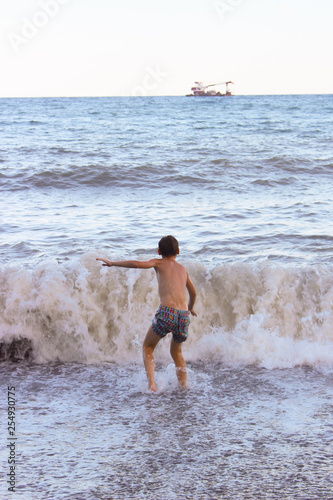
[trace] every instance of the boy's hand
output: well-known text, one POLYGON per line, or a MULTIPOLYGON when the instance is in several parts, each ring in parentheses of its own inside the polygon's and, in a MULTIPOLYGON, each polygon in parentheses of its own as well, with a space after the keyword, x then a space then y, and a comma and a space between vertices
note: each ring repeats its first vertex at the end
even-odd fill
POLYGON ((112 267, 112 262, 102 258, 96 258, 97 261, 101 261, 104 262, 103 266, 112 267))
POLYGON ((192 315, 196 317, 197 317, 197 314, 193 308, 191 309, 189 309, 189 311, 191 314, 192 315))

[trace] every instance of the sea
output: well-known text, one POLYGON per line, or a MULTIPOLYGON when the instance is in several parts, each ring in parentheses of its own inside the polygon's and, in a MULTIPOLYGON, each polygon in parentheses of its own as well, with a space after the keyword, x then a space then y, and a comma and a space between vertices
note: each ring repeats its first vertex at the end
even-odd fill
POLYGON ((297 500, 333 500, 333 120, 333 95, 274 95, 266 96, 195 97, 0 98, 0 289, 1 499, 48 500, 297 500), (155 271, 103 267, 96 257, 112 260, 156 258, 159 238, 170 233, 178 239, 181 250, 177 260, 186 266, 197 291, 196 317, 192 317, 188 340, 182 345, 188 371, 188 390, 178 387, 175 369, 169 353, 170 335, 161 341, 155 350, 157 393, 149 393, 142 360, 142 343, 159 303, 155 271))

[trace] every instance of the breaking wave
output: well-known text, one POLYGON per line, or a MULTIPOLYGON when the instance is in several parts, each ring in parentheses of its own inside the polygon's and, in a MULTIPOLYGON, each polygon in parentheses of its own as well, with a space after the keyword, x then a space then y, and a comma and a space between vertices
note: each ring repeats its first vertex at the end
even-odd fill
MULTIPOLYGON (((0 273, 0 359, 32 359, 40 364, 56 361, 97 363, 109 361, 119 363, 141 363, 141 348, 143 339, 159 302, 154 272, 150 270, 105 269, 96 262, 94 253, 86 253, 80 260, 66 267, 53 262, 46 262, 33 269, 10 267, 3 268, 0 273)), ((197 311, 198 317, 192 319, 189 338, 183 348, 187 361, 220 361, 229 366, 256 365, 268 368, 283 368, 303 365, 333 368, 333 276, 327 268, 288 267, 270 263, 223 265, 209 269, 200 263, 187 266, 198 291, 197 311)), ((169 342, 164 340, 158 345, 159 359, 169 359, 169 342)))

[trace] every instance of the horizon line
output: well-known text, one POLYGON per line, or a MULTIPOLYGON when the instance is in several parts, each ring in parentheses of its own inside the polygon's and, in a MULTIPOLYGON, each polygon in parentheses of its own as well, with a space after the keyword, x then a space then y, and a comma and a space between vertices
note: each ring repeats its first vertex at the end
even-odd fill
MULTIPOLYGON (((83 95, 20 95, 16 95, 0 96, 0 99, 9 99, 50 98, 117 98, 137 98, 176 97, 195 97, 197 98, 202 96, 198 96, 183 94, 176 94, 154 95, 139 96, 127 95, 90 95, 83 95)), ((333 92, 329 92, 319 93, 274 93, 252 94, 233 94, 225 97, 244 97, 251 96, 255 97, 268 96, 308 96, 333 95, 333 92)), ((203 96, 204 98, 211 97, 217 97, 215 96, 203 96)))

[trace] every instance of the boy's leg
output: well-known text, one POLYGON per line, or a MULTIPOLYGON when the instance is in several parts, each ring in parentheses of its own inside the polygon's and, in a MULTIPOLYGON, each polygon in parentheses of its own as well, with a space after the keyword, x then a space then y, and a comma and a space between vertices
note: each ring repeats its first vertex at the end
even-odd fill
POLYGON ((186 363, 182 351, 182 343, 176 342, 172 339, 170 347, 170 352, 173 359, 175 363, 178 381, 181 387, 186 388, 187 386, 187 380, 186 363))
POLYGON ((154 350, 160 339, 160 337, 156 334, 151 325, 144 340, 143 347, 143 359, 146 372, 148 380, 149 389, 155 392, 156 391, 155 372, 154 353, 153 355, 154 350))

